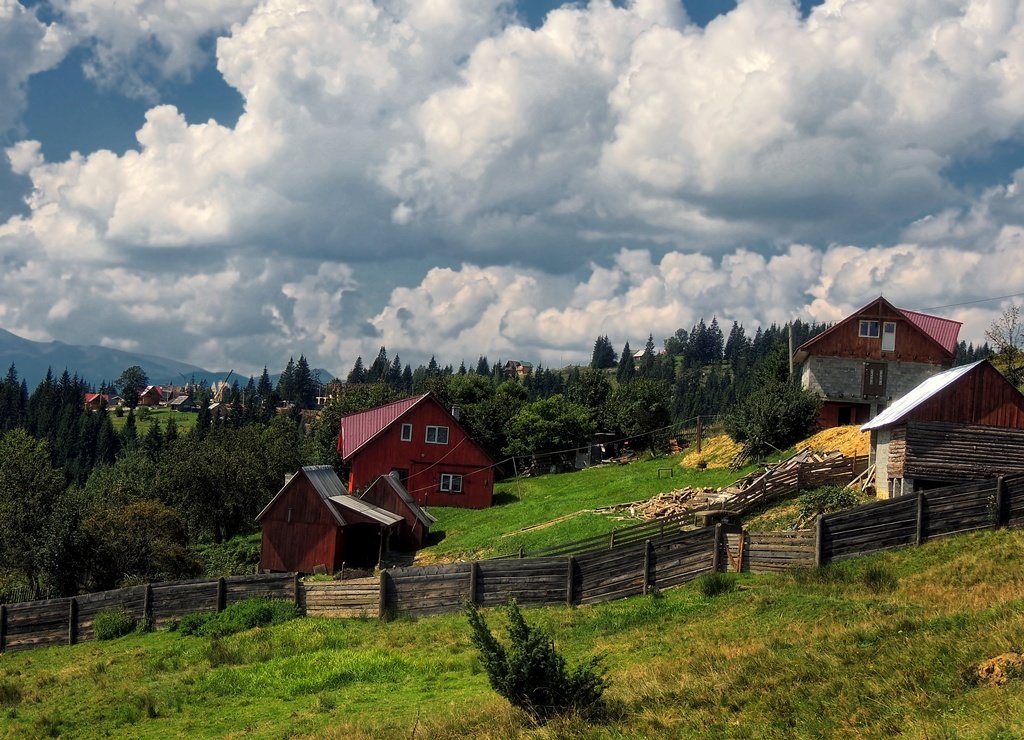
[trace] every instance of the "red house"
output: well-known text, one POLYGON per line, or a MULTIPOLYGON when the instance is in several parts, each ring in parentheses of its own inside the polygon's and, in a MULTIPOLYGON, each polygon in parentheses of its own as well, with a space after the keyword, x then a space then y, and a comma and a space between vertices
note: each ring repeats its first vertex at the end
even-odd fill
POLYGON ((371 566, 377 563, 389 547, 389 540, 403 522, 403 517, 348 494, 331 466, 307 466, 291 477, 256 518, 262 527, 261 570, 312 573, 319 567, 330 573, 340 570, 343 563, 358 567, 371 566))
POLYGON ((358 497, 363 501, 401 516, 403 520, 397 527, 397 531, 391 533, 390 547, 403 550, 417 550, 424 546, 430 526, 437 521, 419 506, 393 473, 378 478, 358 497))
POLYGON ((495 462, 480 445, 471 439, 455 417, 430 393, 407 399, 341 418, 337 450, 350 470, 348 490, 360 494, 379 476, 394 472, 418 505, 434 505, 470 508, 486 508, 492 504, 495 462))
POLYGON ((793 362, 801 364, 800 374, 802 387, 818 394, 824 399, 818 422, 822 428, 866 422, 927 379, 952 366, 956 352, 960 322, 896 307, 881 296, 805 343, 794 352, 793 362))

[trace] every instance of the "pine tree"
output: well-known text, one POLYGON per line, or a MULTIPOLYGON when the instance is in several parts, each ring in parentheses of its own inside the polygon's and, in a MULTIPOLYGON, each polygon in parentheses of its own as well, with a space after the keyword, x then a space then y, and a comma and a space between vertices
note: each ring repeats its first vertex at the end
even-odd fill
POLYGON ((622 351, 619 362, 616 376, 620 385, 628 383, 635 375, 635 370, 633 354, 627 341, 622 351))
POLYGON ((486 356, 481 355, 478 360, 475 372, 480 375, 485 376, 489 376, 491 372, 486 356))
POLYGON ((266 366, 264 366, 261 376, 256 388, 256 404, 257 409, 256 416, 259 421, 266 423, 272 418, 277 402, 272 384, 266 366))
POLYGON ((175 418, 172 414, 167 421, 167 426, 164 435, 164 445, 168 447, 174 443, 179 437, 179 432, 175 418))
POLYGON ((611 368, 616 366, 616 355, 608 337, 606 335, 597 337, 595 343, 590 366, 595 369, 604 369, 611 368))
POLYGON ((301 355, 294 368, 292 396, 290 400, 302 409, 312 408, 315 404, 315 400, 317 393, 317 384, 309 365, 304 355, 301 355))
POLYGON ((352 369, 347 376, 347 383, 357 384, 366 382, 366 375, 361 356, 357 356, 357 358, 352 369))
POLYGON ((295 391, 294 386, 295 364, 293 357, 290 357, 286 366, 279 378, 276 390, 278 396, 284 401, 293 402, 294 393, 295 391))
POLYGON ((394 389, 400 389, 402 384, 402 366, 400 358, 397 354, 393 360, 388 371, 387 378, 388 385, 394 389))
POLYGON ((122 447, 128 449, 136 447, 138 443, 138 435, 134 411, 130 409, 124 425, 121 431, 121 435, 122 447))
POLYGON ((656 352, 652 334, 650 334, 645 345, 645 349, 640 361, 638 373, 639 377, 648 378, 652 378, 654 369, 656 352))
POLYGON ((146 435, 143 440, 142 446, 146 453, 154 462, 159 461, 164 447, 164 436, 158 419, 154 419, 150 425, 146 435))
POLYGON ((366 373, 365 382, 372 383, 386 377, 390 364, 385 347, 381 346, 377 356, 366 373))

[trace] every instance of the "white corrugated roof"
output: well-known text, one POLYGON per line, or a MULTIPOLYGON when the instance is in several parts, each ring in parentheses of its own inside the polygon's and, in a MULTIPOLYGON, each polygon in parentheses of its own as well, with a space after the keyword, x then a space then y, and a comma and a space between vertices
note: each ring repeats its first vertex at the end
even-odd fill
POLYGON ((330 501, 342 507, 372 519, 385 526, 390 526, 403 521, 403 517, 376 506, 353 496, 346 494, 345 495, 331 496, 330 501))
POLYGON ((986 360, 982 360, 977 362, 953 368, 928 378, 873 419, 861 427, 861 431, 869 431, 898 423, 917 407, 957 381, 986 360))

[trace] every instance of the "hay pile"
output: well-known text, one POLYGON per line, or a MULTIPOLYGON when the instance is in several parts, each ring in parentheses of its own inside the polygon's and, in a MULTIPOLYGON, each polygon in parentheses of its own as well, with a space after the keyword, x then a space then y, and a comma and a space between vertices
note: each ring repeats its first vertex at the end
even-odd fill
POLYGON ((1005 686, 1011 678, 1017 678, 1024 674, 1024 654, 1009 652, 981 662, 975 669, 975 677, 978 682, 998 686, 1005 686))
POLYGON ((826 429, 794 445, 797 450, 810 449, 815 452, 822 452, 839 451, 845 456, 850 457, 868 454, 870 437, 869 433, 859 431, 859 426, 851 425, 826 429))
POLYGON ((681 467, 692 468, 702 467, 701 462, 708 468, 728 468, 742 449, 742 445, 733 441, 726 435, 719 435, 703 440, 702 451, 698 454, 694 448, 684 457, 681 463, 681 467))

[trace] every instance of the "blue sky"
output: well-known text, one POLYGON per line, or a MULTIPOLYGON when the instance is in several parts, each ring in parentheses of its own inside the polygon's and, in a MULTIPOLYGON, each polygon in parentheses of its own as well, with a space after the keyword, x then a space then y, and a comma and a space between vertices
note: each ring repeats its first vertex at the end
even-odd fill
MULTIPOLYGON (((115 6, 92 0, 0 1, 0 148, 0 327, 33 338, 99 344, 169 355, 201 365, 258 369, 300 351, 338 373, 383 344, 414 363, 436 353, 454 363, 481 353, 551 362, 584 360, 598 332, 619 343, 666 336, 704 316, 753 324, 802 319, 832 320, 881 293, 900 305, 916 308, 1023 292, 1024 174, 1024 21, 1017 3, 994 0, 894 0, 890 3, 660 0, 553 2, 366 0, 133 0, 115 6)), ((1003 304, 995 301, 945 311, 964 323, 964 337, 976 341, 1003 304)))

